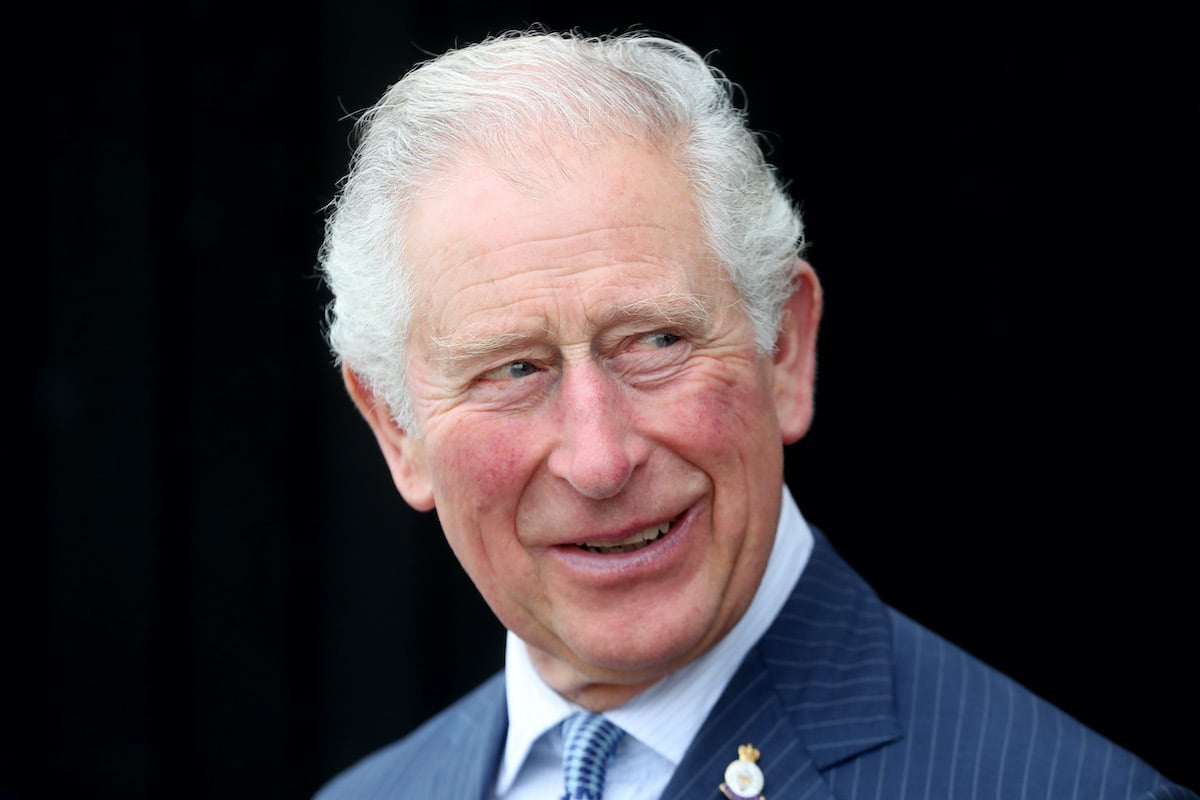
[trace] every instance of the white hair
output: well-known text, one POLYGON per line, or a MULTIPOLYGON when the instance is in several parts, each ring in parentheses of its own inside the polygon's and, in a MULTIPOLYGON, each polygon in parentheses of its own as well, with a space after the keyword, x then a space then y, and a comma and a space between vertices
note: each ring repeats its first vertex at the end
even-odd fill
POLYGON ((635 32, 598 37, 530 29, 501 34, 417 64, 356 121, 359 138, 347 175, 330 207, 319 262, 334 298, 327 310, 327 339, 338 363, 349 367, 390 410, 399 427, 417 434, 406 381, 406 342, 413 313, 413 287, 405 254, 402 215, 438 175, 473 154, 518 183, 534 180, 532 154, 542 153, 552 168, 551 144, 564 140, 583 146, 627 135, 669 150, 691 184, 710 245, 739 293, 761 353, 772 351, 803 243, 803 221, 734 100, 737 87, 693 49, 671 39, 635 32))

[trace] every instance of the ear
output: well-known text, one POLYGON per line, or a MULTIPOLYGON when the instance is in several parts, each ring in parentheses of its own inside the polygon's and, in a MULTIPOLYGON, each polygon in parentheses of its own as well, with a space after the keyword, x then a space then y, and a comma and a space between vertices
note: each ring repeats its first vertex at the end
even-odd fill
POLYGON ((790 444, 799 440, 808 432, 813 416, 816 367, 816 339, 822 311, 822 290, 815 272, 807 262, 797 259, 791 294, 783 307, 781 326, 773 359, 772 382, 773 396, 784 444, 790 444))
POLYGON ((435 505, 432 484, 422 444, 418 438, 407 433, 396 425, 389 406, 376 396, 349 367, 343 366, 343 379, 350 396, 372 430, 392 475, 395 486, 408 504, 418 511, 430 511, 435 505))

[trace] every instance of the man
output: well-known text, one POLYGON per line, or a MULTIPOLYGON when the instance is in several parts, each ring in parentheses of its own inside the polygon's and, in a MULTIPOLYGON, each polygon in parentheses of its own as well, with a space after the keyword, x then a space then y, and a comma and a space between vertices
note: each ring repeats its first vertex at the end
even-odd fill
POLYGON ((691 49, 643 34, 594 39, 529 31, 499 36, 430 60, 399 81, 361 120, 363 138, 330 220, 322 260, 334 297, 329 331, 350 395, 373 430, 400 493, 414 509, 435 510, 453 552, 509 633, 505 670, 417 731, 331 780, 319 797, 521 798, 562 796, 564 737, 581 728, 600 729, 616 750, 587 763, 592 792, 608 798, 833 797, 1196 797, 1144 763, 885 605, 805 521, 783 481, 783 447, 804 437, 811 423, 821 286, 803 256, 801 219, 730 99, 729 85, 691 49))

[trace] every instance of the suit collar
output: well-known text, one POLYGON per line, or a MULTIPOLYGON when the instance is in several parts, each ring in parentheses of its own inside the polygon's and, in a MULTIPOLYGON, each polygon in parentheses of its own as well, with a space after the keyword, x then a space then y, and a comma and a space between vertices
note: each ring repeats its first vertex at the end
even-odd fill
POLYGON ((887 609, 865 582, 836 554, 826 536, 815 530, 816 545, 802 578, 772 626, 747 656, 693 742, 663 796, 670 800, 721 796, 717 790, 727 765, 738 757, 738 745, 753 744, 761 753, 759 764, 766 778, 765 796, 831 797, 820 770, 898 738, 901 729, 895 715, 891 629, 887 609))
POLYGON ((901 734, 894 694, 891 621, 887 608, 860 576, 838 555, 822 532, 814 531, 817 541, 812 559, 791 598, 760 644, 763 659, 783 703, 800 731, 817 766, 823 768, 895 739, 901 734))

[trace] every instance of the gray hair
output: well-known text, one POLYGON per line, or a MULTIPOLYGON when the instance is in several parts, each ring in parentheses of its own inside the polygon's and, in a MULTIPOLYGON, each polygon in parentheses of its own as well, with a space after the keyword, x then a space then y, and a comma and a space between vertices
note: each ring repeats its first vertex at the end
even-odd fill
POLYGON ((319 263, 334 298, 327 310, 327 339, 338 363, 348 366, 388 408, 400 428, 417 433, 406 381, 406 340, 414 309, 413 288, 406 259, 402 215, 438 175, 473 154, 518 183, 534 180, 527 155, 543 153, 547 167, 554 167, 549 145, 562 138, 587 147, 607 137, 630 136, 669 149, 692 185, 709 243, 740 295, 762 354, 773 349, 803 242, 802 220, 734 100, 737 87, 693 49, 673 40, 638 32, 596 37, 531 29, 497 35, 416 65, 356 121, 359 142, 337 197, 330 205, 319 263))

